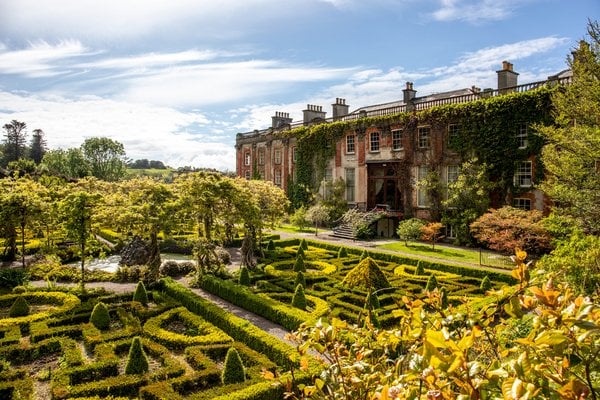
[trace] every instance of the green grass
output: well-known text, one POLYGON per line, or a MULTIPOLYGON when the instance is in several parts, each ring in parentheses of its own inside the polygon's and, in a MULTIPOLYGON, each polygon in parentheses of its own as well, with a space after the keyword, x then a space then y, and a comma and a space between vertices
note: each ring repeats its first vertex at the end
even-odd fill
MULTIPOLYGON (((452 247, 441 244, 436 244, 435 251, 430 244, 414 242, 408 242, 408 247, 401 241, 393 243, 378 245, 377 248, 392 250, 418 256, 434 257, 446 260, 476 264, 480 264, 480 253, 478 249, 469 249, 452 247)), ((499 254, 485 251, 482 264, 501 268, 512 269, 512 264, 508 258, 499 254)))
POLYGON ((165 180, 169 180, 173 178, 173 173, 174 173, 173 169, 168 168, 166 169, 134 169, 128 168, 126 174, 126 178, 141 177, 146 176, 164 179, 165 180))
MULTIPOLYGON (((308 227, 301 229, 296 226, 289 224, 279 224, 274 230, 274 231, 278 231, 295 234, 300 233, 310 233, 314 234, 316 232, 315 231, 314 227, 308 227)), ((321 229, 316 230, 320 233, 326 232, 326 230, 322 229, 321 229)))

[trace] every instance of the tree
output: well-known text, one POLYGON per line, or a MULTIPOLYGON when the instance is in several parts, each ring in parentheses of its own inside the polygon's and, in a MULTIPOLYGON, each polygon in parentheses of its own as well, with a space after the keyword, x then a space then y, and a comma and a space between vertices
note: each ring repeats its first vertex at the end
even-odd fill
POLYGON ((133 301, 135 301, 139 302, 145 306, 149 305, 148 304, 148 296, 144 283, 140 280, 136 286, 136 288, 133 297, 133 301))
POLYGON ((319 202, 323 204, 329 210, 328 220, 335 221, 339 219, 348 209, 348 204, 346 200, 346 183, 340 176, 334 181, 325 181, 321 196, 319 202))
POLYGON ((589 41, 580 41, 579 46, 568 59, 568 63, 573 73, 571 84, 554 92, 552 99, 554 110, 555 126, 538 127, 539 132, 546 141, 542 154, 542 159, 546 172, 546 178, 541 187, 554 201, 554 212, 575 217, 584 226, 585 232, 598 235, 600 231, 600 155, 600 24, 596 21, 589 21, 588 28, 589 41))
POLYGON ((94 307, 90 316, 90 321, 97 329, 102 330, 107 330, 110 325, 110 317, 107 306, 102 302, 98 302, 94 307))
POLYGON ((224 365, 223 371, 221 376, 221 380, 224 385, 237 383, 245 381, 245 371, 244 366, 238 352, 234 347, 230 347, 227 352, 224 365))
POLYGON ((26 130, 26 123, 13 120, 9 123, 4 125, 3 128, 5 130, 4 153, 3 165, 7 165, 10 161, 17 161, 25 156, 25 146, 27 133, 26 130))
POLYGON ((125 374, 142 374, 148 372, 149 368, 149 363, 146 355, 142 345, 140 337, 136 336, 133 339, 131 344, 125 369, 125 374))
POLYGON ((319 235, 318 234, 318 226, 322 224, 328 220, 329 214, 329 210, 322 204, 317 204, 307 209, 307 218, 314 224, 315 230, 315 236, 319 235))
POLYGON ((306 226, 307 226, 311 223, 310 222, 307 217, 307 211, 304 205, 295 210, 295 212, 290 217, 290 223, 294 225, 300 230, 304 230, 306 226))
POLYGON ((485 244, 491 249, 509 254, 516 248, 524 250, 531 254, 540 255, 548 252, 551 248, 551 238, 542 223, 542 213, 538 211, 527 211, 508 206, 498 209, 492 209, 472 223, 470 227, 473 236, 479 241, 485 244))
POLYGON ((408 246, 408 242, 409 240, 413 241, 418 240, 421 236, 421 228, 426 224, 424 221, 417 218, 413 218, 401 221, 398 226, 396 233, 398 234, 399 238, 405 241, 405 245, 408 246))
POLYGON ((457 180, 448 184, 448 195, 446 200, 442 201, 444 208, 442 218, 442 222, 453 227, 456 238, 455 240, 456 244, 472 244, 473 241, 469 229, 470 224, 487 211, 489 207, 490 199, 490 192, 493 187, 489 180, 488 173, 488 167, 485 163, 480 164, 477 158, 473 158, 463 163, 460 167, 457 180))
POLYGON ((47 151, 44 155, 41 164, 41 168, 52 174, 61 176, 67 179, 73 179, 82 178, 89 175, 89 167, 88 162, 80 148, 70 148, 66 150, 59 149, 47 151))
POLYGON ((297 284, 291 302, 292 306, 303 310, 306 310, 307 304, 303 285, 301 284, 297 284))
POLYGON ((44 134, 43 130, 39 129, 34 129, 32 133, 32 137, 30 145, 29 153, 30 157, 36 164, 40 164, 43 158, 46 151, 46 143, 44 138, 44 134))
POLYGON ((125 156, 126 155, 123 144, 117 141, 104 137, 93 137, 85 140, 81 147, 81 149, 90 169, 91 175, 99 179, 107 181, 118 181, 124 176, 126 171, 125 156))
POLYGON ((420 228, 423 240, 431 242, 433 251, 435 249, 435 243, 444 236, 442 236, 441 232, 444 227, 442 223, 437 222, 433 222, 425 225, 420 228))

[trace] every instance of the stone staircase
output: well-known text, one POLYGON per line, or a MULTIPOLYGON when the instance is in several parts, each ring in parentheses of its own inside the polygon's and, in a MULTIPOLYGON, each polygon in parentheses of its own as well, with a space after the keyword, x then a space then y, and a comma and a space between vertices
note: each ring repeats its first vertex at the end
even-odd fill
POLYGON ((356 238, 352 227, 348 224, 341 224, 334 227, 332 236, 339 238, 355 240, 356 238))

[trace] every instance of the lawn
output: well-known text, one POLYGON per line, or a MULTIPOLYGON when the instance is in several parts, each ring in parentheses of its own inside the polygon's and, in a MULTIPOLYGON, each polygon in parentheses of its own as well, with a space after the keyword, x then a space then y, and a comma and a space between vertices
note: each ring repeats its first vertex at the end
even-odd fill
MULTIPOLYGON (((294 225, 288 224, 279 224, 274 231, 278 231, 283 232, 294 234, 303 233, 310 233, 314 234, 315 232, 315 228, 310 226, 305 228, 301 229, 294 225)), ((318 234, 319 233, 323 233, 328 231, 327 230, 321 229, 317 229, 318 234)))

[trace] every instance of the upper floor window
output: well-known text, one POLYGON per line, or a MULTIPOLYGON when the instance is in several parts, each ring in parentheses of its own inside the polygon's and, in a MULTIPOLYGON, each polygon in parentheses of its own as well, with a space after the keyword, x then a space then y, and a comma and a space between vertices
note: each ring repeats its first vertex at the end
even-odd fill
POLYGON ((355 153, 355 135, 347 135, 346 138, 346 152, 347 154, 351 154, 355 153))
POLYGON ((458 124, 450 124, 448 127, 448 144, 451 145, 457 139, 459 135, 461 130, 461 126, 458 124))
POLYGON ((281 149, 275 149, 274 152, 274 163, 277 164, 281 164, 282 155, 281 154, 281 149))
POLYGON ((378 152, 380 149, 380 133, 378 132, 372 132, 370 135, 370 151, 373 152, 378 152))
POLYGON ((458 180, 459 172, 459 167, 455 165, 450 165, 448 166, 447 167, 447 176, 446 176, 448 185, 450 183, 456 182, 458 180))
POLYGON ((402 140, 403 132, 402 130, 393 130, 392 133, 392 149, 395 150, 399 150, 403 149, 403 144, 402 140))
POLYGON ((428 127, 422 127, 418 128, 418 147, 421 148, 429 148, 430 146, 430 128, 428 127))
POLYGON ((526 198, 514 198, 513 201, 513 207, 525 210, 531 210, 531 200, 526 198))
POLYGON ((520 161, 517 165, 517 169, 515 175, 515 185, 521 187, 532 187, 532 161, 520 161))
POLYGON ((526 124, 521 124, 518 129, 517 136, 518 148, 521 149, 527 148, 528 144, 528 129, 526 124))
POLYGON ((244 155, 244 165, 246 166, 250 166, 251 164, 251 154, 248 152, 247 151, 244 155))
POLYGON ((258 151, 258 164, 260 165, 264 165, 265 161, 265 150, 264 148, 260 148, 258 151))

